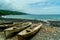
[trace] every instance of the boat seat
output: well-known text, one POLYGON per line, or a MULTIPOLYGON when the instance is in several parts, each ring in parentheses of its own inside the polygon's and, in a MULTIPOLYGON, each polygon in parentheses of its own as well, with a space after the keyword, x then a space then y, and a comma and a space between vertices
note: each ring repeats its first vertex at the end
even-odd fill
POLYGON ((13 28, 14 31, 16 28, 13 28))
POLYGON ((26 32, 30 32, 30 30, 26 30, 26 32))

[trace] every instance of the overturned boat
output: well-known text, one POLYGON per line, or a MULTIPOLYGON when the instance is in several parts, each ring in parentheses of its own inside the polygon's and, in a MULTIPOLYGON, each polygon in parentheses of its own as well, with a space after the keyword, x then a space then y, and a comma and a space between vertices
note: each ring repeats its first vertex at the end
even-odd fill
POLYGON ((26 38, 31 36, 35 34, 37 32, 39 32, 37 31, 41 28, 42 24, 40 23, 36 24, 32 24, 31 27, 28 28, 24 30, 19 33, 18 33, 17 37, 18 35, 18 40, 22 39, 20 38, 23 37, 21 38, 26 38))
POLYGON ((10 27, 12 28, 5 29, 6 38, 10 38, 14 36, 21 31, 28 27, 33 23, 29 22, 24 22, 26 23, 21 23, 21 24, 14 26, 16 27, 10 27))

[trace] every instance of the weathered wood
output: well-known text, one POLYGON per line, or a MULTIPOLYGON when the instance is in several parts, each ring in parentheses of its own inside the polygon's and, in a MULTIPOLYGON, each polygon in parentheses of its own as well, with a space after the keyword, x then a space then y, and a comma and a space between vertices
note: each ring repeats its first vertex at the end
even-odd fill
POLYGON ((7 24, 13 24, 13 22, 11 21, 0 21, 0 25, 7 24))
POLYGON ((5 30, 6 34, 6 38, 9 38, 14 36, 19 32, 23 30, 32 24, 31 22, 27 22, 25 23, 18 25, 20 26, 13 27, 6 29, 5 30))
POLYGON ((18 33, 17 37, 18 35, 18 40, 20 40, 21 37, 25 38, 29 37, 33 35, 37 32, 39 32, 37 31, 41 28, 42 24, 32 24, 31 27, 28 28, 24 30, 19 33, 18 33))
POLYGON ((4 32, 0 32, 0 40, 5 40, 5 37, 4 32))
POLYGON ((3 24, 5 25, 0 25, 0 31, 4 31, 4 29, 11 27, 17 26, 15 25, 17 24, 3 24))

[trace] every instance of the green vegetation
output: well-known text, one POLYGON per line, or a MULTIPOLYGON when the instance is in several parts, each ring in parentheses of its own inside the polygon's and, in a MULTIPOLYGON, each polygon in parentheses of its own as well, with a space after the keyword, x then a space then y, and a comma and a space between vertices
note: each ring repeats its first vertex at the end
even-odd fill
POLYGON ((0 10, 0 15, 27 15, 27 13, 20 12, 14 11, 2 10, 0 10))

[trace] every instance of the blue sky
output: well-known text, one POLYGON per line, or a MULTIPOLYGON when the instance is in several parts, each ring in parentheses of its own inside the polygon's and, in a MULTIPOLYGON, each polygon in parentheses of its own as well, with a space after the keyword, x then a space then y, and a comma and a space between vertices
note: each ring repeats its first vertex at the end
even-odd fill
POLYGON ((60 0, 0 0, 0 9, 7 10, 18 11, 25 12, 31 14, 60 14, 60 0))

